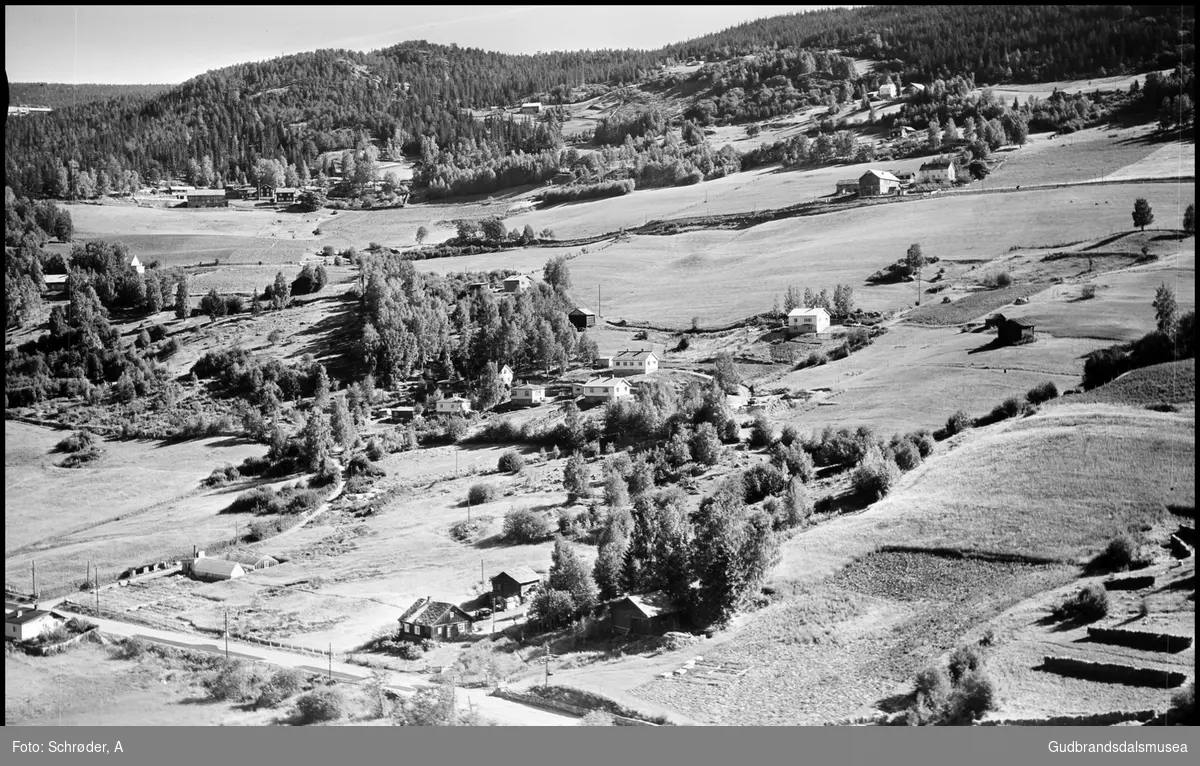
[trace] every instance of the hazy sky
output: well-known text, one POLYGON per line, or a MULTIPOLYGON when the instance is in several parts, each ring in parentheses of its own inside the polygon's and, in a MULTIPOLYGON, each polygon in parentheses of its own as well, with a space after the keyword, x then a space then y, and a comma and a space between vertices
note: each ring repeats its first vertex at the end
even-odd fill
POLYGON ((212 69, 322 48, 345 48, 367 52, 412 39, 513 53, 606 48, 652 48, 702 35, 752 19, 830 6, 687 6, 685 13, 673 6, 293 6, 5 6, 5 53, 7 78, 14 82, 103 83, 178 83, 212 69))

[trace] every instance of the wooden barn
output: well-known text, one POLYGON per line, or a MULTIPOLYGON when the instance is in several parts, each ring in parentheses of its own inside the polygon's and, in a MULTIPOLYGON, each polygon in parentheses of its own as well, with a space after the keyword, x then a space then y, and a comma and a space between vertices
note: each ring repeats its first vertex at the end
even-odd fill
POLYGON ((583 330, 596 324, 596 315, 594 311, 584 307, 578 307, 569 313, 568 317, 572 324, 578 329, 583 330))
POLYGON ((614 633, 622 635, 630 634, 653 635, 679 630, 684 611, 681 605, 674 602, 663 592, 654 592, 646 594, 625 596, 611 606, 610 611, 614 633))
POLYGON ((506 604, 513 598, 520 603, 524 602, 529 594, 539 586, 542 578, 530 568, 525 566, 518 566, 501 572, 491 578, 491 584, 493 601, 506 604))
POLYGON ((998 338, 1001 343, 1012 345, 1033 341, 1036 337, 1035 330, 1035 323, 1028 319, 1022 318, 1010 319, 998 314, 995 322, 998 338))
POLYGON ((859 196, 863 197, 876 196, 881 196, 893 193, 899 190, 901 184, 899 179, 890 172, 870 169, 859 178, 859 196))
POLYGON ((423 638, 450 639, 472 634, 473 618, 459 607, 447 602, 434 601, 429 596, 418 600, 398 618, 399 632, 403 635, 423 638))
POLYGON ((192 208, 215 207, 228 207, 228 202, 227 194, 224 190, 212 189, 197 189, 187 193, 187 207, 192 208))
POLYGON ((836 196, 857 195, 859 191, 859 179, 844 179, 836 181, 836 196))

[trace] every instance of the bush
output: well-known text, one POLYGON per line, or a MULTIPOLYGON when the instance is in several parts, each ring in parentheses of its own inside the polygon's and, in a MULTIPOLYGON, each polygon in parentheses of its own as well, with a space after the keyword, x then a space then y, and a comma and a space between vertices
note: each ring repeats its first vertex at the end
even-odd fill
POLYGON ((344 716, 345 703, 341 690, 335 687, 328 687, 310 692, 300 697, 297 701, 297 711, 300 724, 305 724, 338 720, 344 716))
POLYGON ((793 424, 788 424, 783 427, 781 432, 779 441, 785 446, 790 446, 799 439, 799 433, 797 428, 793 424))
POLYGON ((513 450, 508 450, 501 455, 498 462, 498 470, 513 474, 519 474, 525 469, 526 462, 523 456, 519 453, 513 450))
POLYGON ((579 720, 578 726, 615 726, 613 717, 610 713, 599 710, 592 710, 579 720))
POLYGON ((98 437, 94 433, 84 430, 74 432, 74 433, 58 442, 55 447, 55 452, 72 453, 76 453, 91 449, 98 448, 100 444, 98 437))
POLYGON ((972 671, 962 678, 961 682, 950 697, 945 716, 945 722, 953 724, 966 724, 980 719, 986 712, 996 709, 996 690, 994 680, 981 668, 972 671))
POLYGON ((1096 573, 1125 571, 1131 568, 1137 561, 1138 546, 1129 536, 1123 535, 1110 541, 1104 551, 1099 554, 1089 563, 1088 570, 1096 573))
POLYGON ((910 435, 910 439, 916 447, 921 458, 924 459, 931 455, 935 447, 935 441, 932 435, 928 431, 922 430, 910 435))
POLYGON ((295 668, 281 667, 267 680, 262 684, 255 702, 255 707, 262 707, 273 708, 283 701, 299 692, 303 684, 303 674, 295 668))
POLYGON ((1083 587, 1075 595, 1068 599, 1055 610, 1055 616, 1060 619, 1081 622, 1092 622, 1107 616, 1109 609, 1109 601, 1107 591, 1103 584, 1094 583, 1083 587))
POLYGON ((1089 300, 1094 298, 1096 294, 1096 286, 1092 283, 1088 283, 1082 286, 1081 297, 1086 300, 1089 300))
POLYGON ((255 672, 243 662, 238 659, 227 663, 204 682, 211 699, 238 702, 254 698, 257 694, 256 687, 259 680, 255 672))
POLYGON ((399 641, 394 653, 402 659, 412 661, 419 660, 424 656, 424 652, 420 645, 407 641, 399 641))
POLYGON ((506 539, 518 543, 532 543, 539 542, 549 537, 552 533, 552 527, 541 514, 526 508, 513 508, 506 514, 503 526, 503 535, 506 539))
POLYGON ((500 495, 498 488, 493 485, 484 483, 479 483, 471 486, 468 492, 468 502, 472 505, 478 505, 496 500, 500 495))
POLYGON ((759 447, 766 447, 773 443, 775 439, 774 431, 767 416, 763 413, 758 413, 755 417, 752 426, 749 441, 752 446, 759 447))
POLYGON ((970 416, 962 410, 953 413, 947 421, 945 428, 945 432, 947 436, 951 436, 961 432, 972 426, 973 422, 970 416))
POLYGON ((1037 405, 1058 397, 1059 393, 1055 384, 1051 381, 1047 381, 1034 387, 1027 392, 1026 398, 1030 404, 1037 405))
POLYGON ((979 669, 983 666, 984 658, 981 650, 974 646, 962 646, 955 650, 949 658, 949 676, 952 684, 958 686, 966 675, 979 669))
POLYGON ((883 498, 898 482, 900 478, 900 470, 894 461, 885 457, 877 447, 872 447, 854 471, 852 478, 852 484, 856 492, 877 499, 883 498))

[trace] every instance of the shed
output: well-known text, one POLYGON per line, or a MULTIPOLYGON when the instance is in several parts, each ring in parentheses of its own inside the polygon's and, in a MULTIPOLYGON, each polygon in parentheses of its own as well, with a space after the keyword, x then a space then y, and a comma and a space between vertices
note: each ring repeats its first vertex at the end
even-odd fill
POLYGON ((246 572, 244 567, 238 562, 201 556, 193 560, 190 566, 191 576, 195 579, 220 581, 218 580, 228 580, 243 576, 246 572))
POLYGON ((857 194, 859 190, 859 181, 856 179, 845 179, 836 181, 836 195, 840 196, 842 195, 857 194))
POLYGON ((588 308, 580 306, 571 311, 568 316, 569 320, 576 328, 582 330, 595 325, 596 321, 596 313, 588 308))
POLYGON ((66 291, 68 274, 44 274, 43 279, 47 293, 61 293, 66 291))
POLYGON ((614 633, 622 635, 630 634, 653 635, 678 630, 684 610, 682 606, 671 600, 665 593, 659 591, 640 595, 627 595, 611 606, 610 611, 614 633))
POLYGON ((536 114, 540 113, 542 106, 541 102, 528 102, 520 104, 520 114, 536 114))
POLYGON ((1009 319, 999 315, 996 323, 998 336, 1001 343, 1008 344, 1017 344, 1035 339, 1035 323, 1029 319, 1023 318, 1009 319))
POLYGON ((449 639, 471 634, 473 622, 472 617, 456 605, 446 602, 434 601, 431 597, 420 598, 398 618, 400 634, 407 636, 425 638, 449 639))
POLYGON ((526 566, 518 566, 501 572, 491 578, 492 595, 494 600, 505 600, 515 598, 523 603, 529 593, 537 588, 541 582, 541 576, 526 566))

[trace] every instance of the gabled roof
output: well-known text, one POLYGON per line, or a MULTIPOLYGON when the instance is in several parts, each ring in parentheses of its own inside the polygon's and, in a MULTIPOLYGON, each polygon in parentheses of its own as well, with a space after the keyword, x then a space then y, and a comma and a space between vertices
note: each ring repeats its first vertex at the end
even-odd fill
POLYGON ((651 593, 625 596, 624 600, 631 604, 645 618, 649 619, 660 615, 681 612, 683 607, 670 599, 662 590, 651 593))
POLYGON ((789 317, 796 316, 815 316, 821 313, 828 315, 828 311, 822 307, 816 307, 810 308, 798 307, 791 310, 788 314, 789 317))
POLYGON ((606 376, 602 377, 597 377, 589 379, 579 385, 586 387, 598 387, 614 385, 618 383, 628 387, 628 383, 622 378, 614 376, 606 376))
POLYGON ((439 401, 444 402, 465 403, 469 404, 469 400, 463 397, 457 396, 453 396, 439 401))
POLYGON ((258 554, 250 552, 223 553, 224 560, 254 567, 261 565, 274 566, 279 564, 278 560, 270 556, 262 554, 258 554))
POLYGON ((58 617, 52 612, 47 610, 33 609, 27 609, 23 611, 19 610, 10 613, 6 613, 6 624, 13 625, 23 625, 47 617, 58 617))
POLYGON ((651 350, 623 350, 614 355, 614 359, 642 361, 647 359, 651 356, 658 358, 656 354, 651 350))
POLYGON ((524 383, 517 385, 512 388, 513 391, 523 391, 527 390, 529 391, 540 390, 545 391, 547 387, 541 384, 524 383))
POLYGON ((449 613, 453 612, 462 617, 465 621, 472 622, 472 617, 460 608, 451 603, 436 601, 429 599, 419 599, 397 619, 401 622, 405 622, 420 625, 434 625, 449 613))
POLYGON ((919 170, 943 169, 951 167, 953 164, 953 160, 946 158, 940 158, 922 164, 919 170))
POLYGON ((192 567, 193 572, 217 575, 232 575, 236 569, 243 569, 238 562, 206 557, 202 557, 194 560, 192 567))
POLYGON ((1014 319, 1006 319, 1007 323, 1011 325, 1023 327, 1033 328, 1037 325, 1032 321, 1026 318, 1016 318, 1014 319))
POLYGON ((216 195, 224 196, 226 192, 222 189, 195 189, 187 192, 188 196, 218 196, 216 195))
POLYGON ((836 186, 849 185, 856 185, 859 183, 859 179, 845 179, 836 181, 836 186))
POLYGON ((589 315, 594 316, 595 312, 585 307, 579 306, 581 307, 577 307, 570 312, 571 315, 579 314, 580 315, 589 315))
POLYGON ((504 283, 517 282, 521 282, 530 283, 532 282, 531 278, 527 275, 514 275, 504 279, 504 283))
POLYGON ((541 577, 529 567, 525 566, 519 566, 504 570, 491 578, 493 581, 502 576, 506 575, 516 582, 522 585, 541 581, 541 577))
POLYGON ((277 193, 285 193, 290 192, 294 193, 299 191, 299 189, 292 187, 278 187, 275 189, 277 193))
POLYGON ((889 180, 898 182, 899 180, 896 176, 889 172, 872 169, 868 169, 863 177, 870 175, 875 176, 883 180, 889 180))

